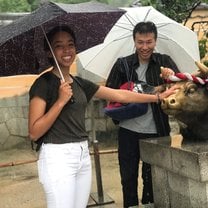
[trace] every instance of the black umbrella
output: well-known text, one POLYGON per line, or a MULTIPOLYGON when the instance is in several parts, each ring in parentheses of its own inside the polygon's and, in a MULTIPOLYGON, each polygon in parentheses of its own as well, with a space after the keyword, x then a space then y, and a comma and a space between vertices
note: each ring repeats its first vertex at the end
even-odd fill
POLYGON ((5 76, 23 74, 36 74, 47 68, 50 65, 45 57, 45 53, 43 49, 43 43, 44 37, 43 32, 40 26, 42 26, 46 33, 53 27, 59 24, 69 25, 75 33, 77 41, 76 42, 77 52, 80 52, 103 42, 106 35, 115 23, 125 12, 125 11, 108 5, 96 2, 91 2, 76 4, 66 4, 49 2, 49 3, 44 4, 39 8, 30 14, 18 19, 14 22, 6 26, 0 28, 0 76, 5 76))

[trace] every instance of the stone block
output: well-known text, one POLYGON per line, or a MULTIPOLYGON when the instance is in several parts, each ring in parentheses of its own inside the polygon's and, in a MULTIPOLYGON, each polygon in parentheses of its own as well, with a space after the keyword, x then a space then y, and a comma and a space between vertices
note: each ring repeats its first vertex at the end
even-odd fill
MULTIPOLYGON (((166 148, 163 144, 162 146, 159 141, 161 139, 153 139, 149 138, 151 139, 140 140, 140 150, 141 160, 146 162, 150 164, 154 164, 154 165, 168 169, 172 170, 172 165, 171 154, 170 149, 166 148)), ((163 138, 163 141, 169 143, 168 139, 163 138)))
POLYGON ((200 182, 190 179, 189 180, 189 186, 190 198, 190 202, 193 208, 194 207, 203 208, 208 207, 208 183, 204 183, 200 182))
POLYGON ((153 165, 151 169, 152 174, 152 178, 154 178, 153 183, 153 192, 158 194, 154 195, 154 206, 159 208, 169 208, 170 200, 169 192, 169 188, 167 184, 168 184, 168 177, 167 172, 166 170, 161 168, 154 165, 153 165))
POLYGON ((182 144, 182 149, 173 148, 171 151, 172 158, 173 162, 173 171, 180 174, 184 176, 186 176, 195 180, 204 181, 208 181, 208 170, 207 172, 208 164, 208 143, 204 142, 200 142, 198 143, 182 144), (183 160, 180 159, 183 158, 183 160))
POLYGON ((20 96, 17 96, 18 107, 19 106, 23 107, 21 106, 27 106, 28 108, 29 104, 29 94, 27 93, 24 94, 20 96))
POLYGON ((208 152, 203 152, 205 153, 201 153, 199 158, 200 170, 200 174, 201 178, 200 178, 202 182, 205 181, 207 181, 208 183, 208 152))
POLYGON ((95 126, 96 131, 106 131, 106 119, 100 118, 98 119, 96 119, 95 126))
POLYGON ((11 135, 21 136, 23 137, 27 137, 28 135, 28 119, 20 118, 15 118, 8 120, 6 123, 8 129, 11 135))
POLYGON ((29 93, 24 94, 20 96, 16 96, 5 98, 0 99, 0 107, 14 107, 27 106, 29 105, 29 101, 28 94, 29 93))
POLYGON ((111 132, 109 131, 115 131, 116 130, 117 131, 119 127, 118 125, 115 125, 110 117, 105 116, 106 122, 106 127, 107 131, 111 132))
POLYGON ((7 140, 8 141, 4 143, 3 148, 5 150, 15 148, 24 148, 26 145, 27 147, 29 142, 30 144, 29 139, 29 138, 17 136, 9 136, 7 140), (27 142, 26 140, 27 138, 27 142))
POLYGON ((197 142, 193 143, 188 141, 184 142, 179 146, 175 147, 172 146, 171 137, 162 137, 164 138, 149 139, 140 141, 140 145, 141 159, 145 162, 150 163, 152 167, 153 191, 154 191, 155 205, 156 208, 166 207, 177 208, 203 208, 208 207, 208 142, 197 142), (166 200, 163 203, 163 197, 166 200), (164 160, 163 157, 168 157, 164 160), (162 162, 157 162, 160 160, 162 162))
MULTIPOLYGON (((7 107, 4 107, 0 108, 0 113, 1 115, 0 122, 5 122, 13 118, 20 118, 24 117, 24 112, 22 107, 11 107, 7 108, 9 107, 5 108, 7 107)), ((28 117, 28 116, 29 115, 25 116, 28 117)))
POLYGON ((173 167, 172 171, 177 173, 180 175, 188 177, 196 180, 200 180, 200 171, 199 160, 199 156, 197 153, 184 150, 183 152, 181 149, 173 148, 172 147, 171 151, 173 167))
POLYGON ((105 106, 107 105, 107 101, 103 100, 100 100, 99 105, 99 110, 98 108, 99 112, 99 117, 105 117, 104 110, 105 106))
POLYGON ((169 191, 171 206, 172 208, 172 206, 176 208, 178 207, 182 207, 187 208, 192 206, 190 206, 189 189, 188 178, 182 176, 169 171, 168 172, 168 181, 169 191))
POLYGON ((92 130, 92 122, 91 118, 86 118, 85 121, 85 125, 87 133, 88 132, 92 130))
POLYGON ((87 118, 91 117, 92 112, 91 114, 91 108, 89 104, 88 105, 85 112, 85 118, 87 118))
POLYGON ((0 138, 0 144, 3 145, 7 140, 10 134, 8 129, 5 123, 0 123, 0 133, 1 131, 0 138))
POLYGON ((29 119, 28 118, 29 110, 28 106, 23 106, 22 108, 23 116, 22 114, 23 118, 29 119))

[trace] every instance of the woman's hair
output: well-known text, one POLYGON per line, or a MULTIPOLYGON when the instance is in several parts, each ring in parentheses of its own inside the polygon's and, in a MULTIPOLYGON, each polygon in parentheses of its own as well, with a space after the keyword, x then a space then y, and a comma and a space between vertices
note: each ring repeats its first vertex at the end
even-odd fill
POLYGON ((137 24, 136 25, 133 30, 133 39, 135 39, 136 33, 142 34, 153 33, 154 33, 155 37, 155 41, 157 38, 157 29, 156 25, 152 22, 150 21, 146 21, 148 22, 140 22, 137 24))
MULTIPOLYGON (((69 33, 73 39, 75 44, 76 44, 76 38, 73 30, 69 27, 65 25, 59 25, 55 27, 46 34, 46 35, 48 39, 49 43, 51 43, 54 37, 57 33, 62 31, 65 32, 69 33)), ((46 51, 50 50, 49 46, 45 37, 44 42, 44 50, 46 51)))

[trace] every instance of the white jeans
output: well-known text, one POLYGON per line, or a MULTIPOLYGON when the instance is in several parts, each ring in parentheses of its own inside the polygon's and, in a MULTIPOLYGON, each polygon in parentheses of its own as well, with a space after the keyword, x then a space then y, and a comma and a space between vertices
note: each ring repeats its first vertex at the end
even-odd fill
POLYGON ((92 173, 91 167, 91 163, 87 141, 82 142, 62 144, 43 144, 41 148, 38 163, 39 180, 43 185, 46 196, 47 204, 47 208, 86 208, 90 194, 92 173))

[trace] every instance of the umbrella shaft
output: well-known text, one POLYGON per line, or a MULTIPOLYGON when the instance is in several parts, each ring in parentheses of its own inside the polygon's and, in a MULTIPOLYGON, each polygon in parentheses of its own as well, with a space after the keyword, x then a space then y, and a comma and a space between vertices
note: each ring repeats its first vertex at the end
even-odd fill
POLYGON ((41 24, 41 28, 45 37, 46 40, 51 52, 57 67, 62 80, 63 81, 65 81, 64 77, 59 65, 55 56, 53 50, 49 41, 46 34, 44 29, 43 28, 41 24))

